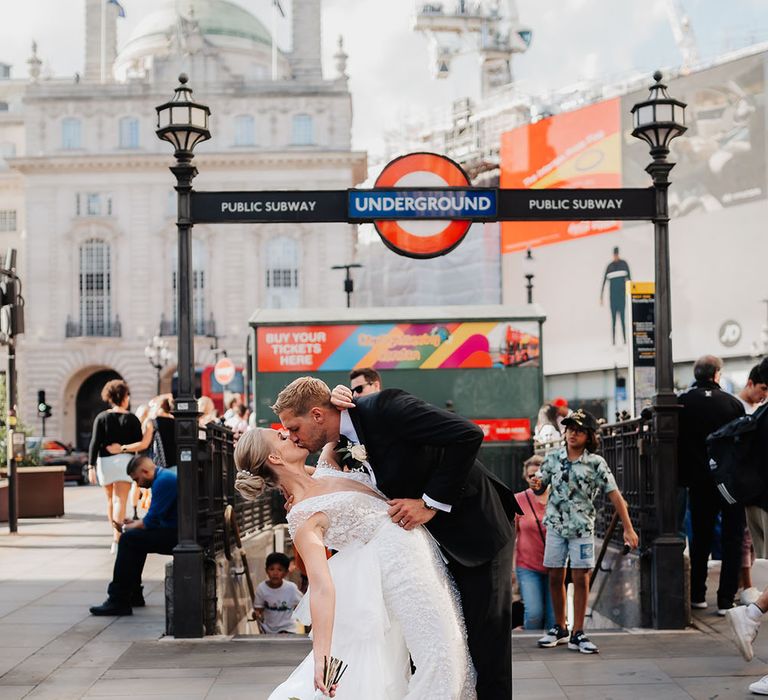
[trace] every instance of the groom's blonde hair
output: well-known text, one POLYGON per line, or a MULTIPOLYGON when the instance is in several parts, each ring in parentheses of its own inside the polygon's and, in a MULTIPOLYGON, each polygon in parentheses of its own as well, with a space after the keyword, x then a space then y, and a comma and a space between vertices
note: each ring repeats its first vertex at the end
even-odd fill
POLYGON ((314 407, 333 408, 330 400, 331 392, 328 386, 321 380, 309 376, 297 378, 280 392, 274 404, 271 408, 278 417, 282 412, 289 410, 296 416, 304 416, 314 407))

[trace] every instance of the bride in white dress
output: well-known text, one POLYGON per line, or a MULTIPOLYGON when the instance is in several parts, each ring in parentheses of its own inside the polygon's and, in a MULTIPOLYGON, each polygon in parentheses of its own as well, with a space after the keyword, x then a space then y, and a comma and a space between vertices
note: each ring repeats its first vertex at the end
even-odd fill
POLYGON ((246 498, 256 498, 265 488, 279 486, 294 502, 288 516, 289 531, 306 567, 310 585, 308 596, 313 634, 313 651, 270 696, 270 700, 312 700, 316 689, 339 700, 469 700, 476 698, 474 672, 466 644, 466 636, 457 594, 434 541, 422 526, 407 532, 390 521, 386 497, 376 490, 368 476, 357 472, 341 472, 322 459, 311 477, 304 465, 308 453, 275 430, 251 429, 240 438, 234 455, 238 470, 235 487, 246 498), (349 665, 338 686, 330 689, 323 687, 323 661, 332 655, 349 665), (328 561, 326 547, 339 551, 328 561), (412 676, 409 654, 416 670, 412 676))

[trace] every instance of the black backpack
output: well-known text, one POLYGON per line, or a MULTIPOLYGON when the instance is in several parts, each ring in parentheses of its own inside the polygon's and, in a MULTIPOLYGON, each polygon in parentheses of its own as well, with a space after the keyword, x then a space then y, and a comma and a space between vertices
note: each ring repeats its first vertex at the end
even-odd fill
POLYGON ((728 504, 757 505, 768 510, 768 404, 764 404, 753 413, 733 420, 709 435, 706 441, 709 460, 710 473, 721 496, 728 504))

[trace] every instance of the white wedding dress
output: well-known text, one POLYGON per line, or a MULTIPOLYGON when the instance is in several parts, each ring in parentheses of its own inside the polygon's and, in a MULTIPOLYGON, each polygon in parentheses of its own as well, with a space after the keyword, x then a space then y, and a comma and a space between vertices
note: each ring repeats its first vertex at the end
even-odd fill
MULTIPOLYGON (((308 498, 295 504, 287 516, 291 536, 313 514, 323 512, 331 523, 325 534, 325 546, 338 551, 328 562, 337 592, 331 654, 349 665, 335 693, 337 700, 471 700, 476 698, 474 671, 466 644, 466 634, 456 591, 434 541, 424 527, 407 531, 391 522, 387 513, 388 506, 367 475, 356 472, 342 472, 322 465, 313 474, 316 479, 352 480, 367 485, 371 492, 351 489, 308 498), (409 654, 416 669, 411 675, 409 654)), ((270 696, 269 700, 311 700, 315 697, 313 657, 312 652, 270 696)), ((308 624, 311 587, 296 612, 297 618, 308 624)))

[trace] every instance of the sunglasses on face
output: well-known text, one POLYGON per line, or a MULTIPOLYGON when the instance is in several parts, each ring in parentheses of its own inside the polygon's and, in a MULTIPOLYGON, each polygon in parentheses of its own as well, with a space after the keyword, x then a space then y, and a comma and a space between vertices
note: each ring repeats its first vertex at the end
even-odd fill
POLYGON ((366 384, 356 386, 352 388, 351 389, 352 393, 355 394, 362 394, 363 391, 366 386, 370 386, 372 384, 368 383, 364 383, 366 384))

